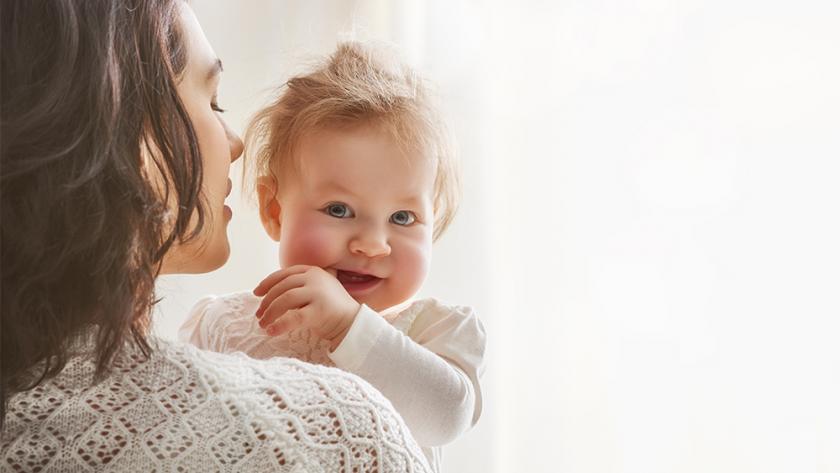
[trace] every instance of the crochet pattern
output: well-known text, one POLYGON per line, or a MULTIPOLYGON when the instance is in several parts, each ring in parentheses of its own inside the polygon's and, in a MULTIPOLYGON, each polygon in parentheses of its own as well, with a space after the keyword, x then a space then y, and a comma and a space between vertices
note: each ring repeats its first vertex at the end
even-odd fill
POLYGON ((240 353, 229 355, 202 351, 190 346, 153 339, 154 352, 146 361, 136 348, 128 347, 114 360, 112 372, 102 381, 92 386, 95 365, 88 345, 76 352, 62 372, 34 389, 12 396, 2 432, 2 471, 154 471, 411 472, 429 472, 426 460, 403 422, 383 396, 363 380, 342 370, 304 363, 291 359, 254 360, 240 353))

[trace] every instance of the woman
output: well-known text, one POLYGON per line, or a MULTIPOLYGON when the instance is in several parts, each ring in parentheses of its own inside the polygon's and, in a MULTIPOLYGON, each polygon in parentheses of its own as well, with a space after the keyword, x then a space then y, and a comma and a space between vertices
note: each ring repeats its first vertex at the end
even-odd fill
POLYGON ((229 254, 226 227, 232 215, 223 202, 230 190, 229 166, 242 152, 241 140, 223 122, 215 96, 222 68, 189 7, 179 0, 22 0, 2 2, 2 169, 2 228, 2 469, 6 471, 76 470, 189 471, 428 471, 424 457, 390 404, 364 381, 343 372, 283 359, 264 361, 206 352, 156 339, 148 335, 155 277, 162 273, 208 272, 224 264, 229 254))

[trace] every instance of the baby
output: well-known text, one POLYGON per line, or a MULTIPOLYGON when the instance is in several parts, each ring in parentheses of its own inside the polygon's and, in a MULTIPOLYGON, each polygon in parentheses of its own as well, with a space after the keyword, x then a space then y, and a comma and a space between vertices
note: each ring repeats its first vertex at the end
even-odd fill
POLYGON ((359 43, 343 43, 321 67, 288 81, 278 99, 255 116, 246 135, 246 165, 257 195, 262 223, 268 235, 279 243, 280 268, 250 291, 199 300, 180 332, 180 336, 202 348, 225 352, 242 351, 256 358, 286 356, 337 367, 359 375, 381 391, 399 411, 435 469, 440 470, 440 446, 449 443, 477 422, 482 404, 479 376, 483 370, 485 335, 482 325, 469 307, 446 305, 434 299, 412 300, 429 271, 433 243, 449 225, 457 205, 458 183, 456 168, 442 126, 423 82, 412 70, 359 43))

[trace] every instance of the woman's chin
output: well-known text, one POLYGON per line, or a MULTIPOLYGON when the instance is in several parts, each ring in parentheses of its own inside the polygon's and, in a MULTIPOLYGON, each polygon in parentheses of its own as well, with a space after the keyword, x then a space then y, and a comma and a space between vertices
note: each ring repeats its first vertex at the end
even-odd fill
POLYGON ((205 273, 217 270, 226 264, 230 256, 230 249, 229 242, 225 239, 223 247, 216 250, 206 257, 206 264, 203 271, 198 271, 198 273, 205 273))
POLYGON ((230 245, 225 234, 223 241, 215 241, 210 245, 198 246, 198 248, 178 247, 172 248, 167 256, 164 260, 161 270, 161 274, 199 274, 208 273, 220 268, 229 260, 230 254, 230 245))

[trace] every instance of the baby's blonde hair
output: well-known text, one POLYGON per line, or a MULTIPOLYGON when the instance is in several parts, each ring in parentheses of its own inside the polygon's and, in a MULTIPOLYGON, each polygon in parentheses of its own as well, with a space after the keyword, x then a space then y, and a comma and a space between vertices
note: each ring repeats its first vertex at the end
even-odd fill
POLYGON ((344 128, 363 125, 384 126, 407 154, 418 152, 435 161, 437 169, 433 203, 435 215, 433 239, 437 240, 450 223, 457 208, 460 191, 457 165, 447 133, 427 86, 414 70, 396 60, 382 49, 356 42, 346 42, 338 45, 337 50, 324 62, 306 74, 295 76, 281 86, 276 100, 255 114, 247 128, 244 183, 254 185, 258 176, 272 175, 279 181, 300 165, 293 159, 296 147, 305 134, 318 129, 333 127, 344 128))

